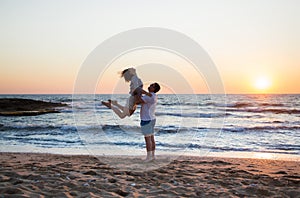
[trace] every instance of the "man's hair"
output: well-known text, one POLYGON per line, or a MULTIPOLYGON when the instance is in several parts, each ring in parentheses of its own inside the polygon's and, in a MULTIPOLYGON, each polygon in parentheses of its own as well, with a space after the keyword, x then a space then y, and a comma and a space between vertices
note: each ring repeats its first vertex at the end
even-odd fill
POLYGON ((160 85, 158 83, 154 83, 155 88, 154 93, 157 93, 160 89, 160 85))

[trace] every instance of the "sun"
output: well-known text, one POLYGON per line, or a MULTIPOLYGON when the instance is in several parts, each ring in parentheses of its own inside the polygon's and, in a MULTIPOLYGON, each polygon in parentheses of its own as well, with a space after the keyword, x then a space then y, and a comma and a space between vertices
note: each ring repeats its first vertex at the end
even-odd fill
POLYGON ((271 82, 269 78, 265 76, 262 76, 258 77, 255 81, 255 88, 262 91, 267 89, 270 88, 271 84, 271 82))

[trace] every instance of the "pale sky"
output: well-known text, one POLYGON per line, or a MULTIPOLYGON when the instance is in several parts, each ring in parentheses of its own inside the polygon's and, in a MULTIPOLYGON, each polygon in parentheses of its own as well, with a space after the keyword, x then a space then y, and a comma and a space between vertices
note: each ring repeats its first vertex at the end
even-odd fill
MULTIPOLYGON (((91 51, 104 41, 121 32, 142 27, 157 27, 166 28, 180 32, 191 38, 201 45, 214 62, 223 81, 226 93, 300 93, 300 11, 300 1, 296 0, 180 0, 153 0, 149 1, 135 0, 93 0, 0 0, 0 64, 1 68, 0 79, 0 94, 50 93, 72 93, 77 74, 82 64, 91 51), (269 82, 267 87, 257 86, 259 77, 269 82)), ((195 85, 193 81, 188 81, 196 93, 206 93, 209 88, 205 87, 205 82, 200 78, 201 83, 195 85)), ((105 81, 99 86, 98 93, 119 89, 105 81)), ((109 78, 120 80, 118 75, 115 71, 109 74, 109 78)), ((120 92, 128 93, 128 84, 123 84, 120 92)), ((163 92, 167 92, 175 87, 165 87, 163 92)), ((178 92, 185 93, 184 85, 178 92)))

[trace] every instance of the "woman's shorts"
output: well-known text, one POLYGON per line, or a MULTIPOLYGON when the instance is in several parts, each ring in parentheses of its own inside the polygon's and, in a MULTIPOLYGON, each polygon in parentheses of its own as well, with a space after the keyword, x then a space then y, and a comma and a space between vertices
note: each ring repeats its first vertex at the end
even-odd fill
POLYGON ((156 122, 155 118, 154 120, 145 121, 141 120, 140 124, 141 128, 141 131, 144 136, 146 136, 153 135, 154 133, 154 127, 156 122))
POLYGON ((134 96, 130 96, 127 100, 126 107, 131 110, 133 110, 135 105, 135 97, 134 96))

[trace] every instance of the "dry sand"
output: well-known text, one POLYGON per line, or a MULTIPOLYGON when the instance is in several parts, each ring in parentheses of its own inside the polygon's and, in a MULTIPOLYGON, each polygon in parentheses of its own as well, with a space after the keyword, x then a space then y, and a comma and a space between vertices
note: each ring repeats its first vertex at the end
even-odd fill
POLYGON ((300 197, 300 179, 299 162, 293 161, 288 161, 253 159, 215 158, 183 157, 173 160, 165 156, 161 156, 154 162, 147 163, 143 162, 142 157, 101 157, 97 158, 92 156, 74 156, 46 154, 16 153, 0 153, 1 158, 0 169, 0 197, 125 197, 123 196, 132 197, 300 197))

